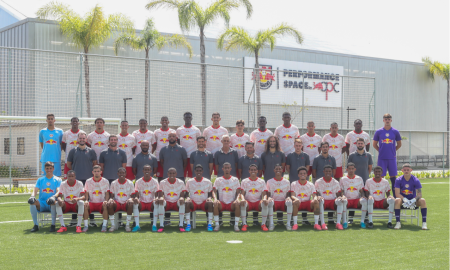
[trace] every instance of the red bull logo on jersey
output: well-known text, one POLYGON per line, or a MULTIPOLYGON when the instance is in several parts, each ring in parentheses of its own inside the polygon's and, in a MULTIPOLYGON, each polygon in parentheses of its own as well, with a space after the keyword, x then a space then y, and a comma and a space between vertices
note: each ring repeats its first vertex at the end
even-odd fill
POLYGON ((311 149, 317 148, 317 146, 313 144, 310 144, 306 146, 311 149))
POLYGON ((54 193, 54 191, 53 190, 49 188, 46 188, 41 191, 44 193, 48 193, 46 194, 50 193, 54 193))
POLYGON ((160 141, 164 144, 169 140, 166 138, 162 138, 160 141))
POLYGON ((193 137, 189 135, 186 135, 181 138, 184 138, 186 140, 193 140, 193 137))
POLYGON ((275 191, 274 189, 274 193, 279 195, 283 193, 284 192, 280 189, 276 189, 275 191))
POLYGON ((205 193, 205 192, 201 190, 198 190, 194 192, 194 195, 196 195, 200 196, 205 193))
POLYGON ((410 190, 406 189, 407 190, 403 190, 402 193, 406 195, 411 195, 414 193, 410 190))
POLYGON ((65 197, 67 198, 65 199, 70 200, 74 200, 72 199, 76 198, 78 197, 74 195, 70 195, 65 197))
POLYGON ((378 190, 377 190, 373 192, 373 194, 377 195, 381 195, 384 193, 382 191, 378 190))
POLYGON ((173 192, 169 192, 168 191, 167 196, 174 197, 178 195, 177 193, 173 192))
MULTIPOLYGON (((275 73, 273 73, 271 65, 260 65, 261 70, 259 72, 260 85, 260 89, 265 90, 271 87, 272 83, 272 81, 275 81, 275 73)), ((255 72, 252 72, 252 80, 256 78, 255 72)))
POLYGON ((120 192, 116 195, 121 198, 126 197, 127 197, 127 194, 123 193, 124 192, 120 192))
POLYGON ((79 145, 78 144, 77 140, 73 140, 75 141, 72 141, 68 144, 75 146, 79 145))
POLYGON ((328 196, 334 194, 329 190, 325 190, 323 193, 323 194, 328 196))
POLYGON ((55 140, 51 139, 49 140, 48 141, 47 139, 46 144, 48 144, 52 145, 57 143, 55 140))
POLYGON ((303 193, 299 193, 298 196, 300 198, 307 198, 307 194, 303 193))
POLYGON ((119 147, 123 149, 127 148, 129 146, 127 145, 123 143, 124 144, 120 144, 119 147))
POLYGON ((347 190, 351 192, 357 191, 357 189, 355 187, 351 186, 347 189, 347 190))
POLYGON ((329 148, 334 150, 338 149, 338 146, 334 145, 330 145, 330 147, 329 148))
POLYGON ((145 195, 149 195, 152 193, 148 190, 144 190, 142 193, 145 195))
POLYGON ((254 188, 251 189, 247 192, 254 194, 258 193, 260 191, 254 188))
POLYGON ((287 134, 286 135, 282 137, 286 140, 292 139, 292 136, 291 136, 287 134))
POLYGON ((214 141, 219 140, 219 137, 215 135, 211 136, 210 139, 212 139, 214 141))
POLYGON ((102 143, 104 142, 99 141, 94 144, 94 145, 100 147, 106 144, 102 143))
POLYGON ((258 143, 263 144, 267 143, 266 142, 266 140, 265 139, 262 139, 258 140, 258 143))
POLYGON ((235 148, 240 149, 244 147, 242 144, 239 144, 235 145, 235 148))
POLYGON ((233 189, 229 187, 226 187, 221 190, 227 193, 232 191, 233 189))
POLYGON ((393 143, 393 140, 392 140, 388 138, 387 138, 383 140, 382 139, 382 143, 389 144, 393 143))
POLYGON ((102 191, 98 190, 94 190, 93 195, 98 196, 100 196, 102 193, 102 191))

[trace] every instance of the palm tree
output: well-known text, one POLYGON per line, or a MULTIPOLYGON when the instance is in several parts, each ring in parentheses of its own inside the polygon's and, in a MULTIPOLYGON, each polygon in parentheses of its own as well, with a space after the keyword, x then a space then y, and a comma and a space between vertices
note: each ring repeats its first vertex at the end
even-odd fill
POLYGON ((217 46, 220 50, 224 49, 227 51, 240 49, 246 51, 250 54, 254 54, 255 58, 255 70, 254 75, 256 87, 257 117, 261 116, 261 100, 260 91, 259 62, 259 53, 262 48, 270 48, 272 52, 276 44, 276 38, 280 36, 292 35, 300 45, 303 41, 303 36, 298 30, 282 22, 281 24, 270 29, 258 31, 255 35, 251 36, 246 30, 241 27, 233 27, 226 30, 222 33, 217 41, 217 46))
POLYGON ((148 118, 149 100, 149 69, 150 65, 149 54, 149 50, 155 47, 159 50, 165 46, 169 46, 177 48, 182 47, 187 48, 190 58, 192 57, 193 53, 192 47, 185 37, 180 35, 164 36, 162 35, 156 30, 152 19, 148 19, 143 30, 140 32, 140 36, 136 36, 135 34, 123 33, 115 40, 114 44, 115 54, 117 55, 121 46, 126 45, 130 46, 132 49, 141 51, 145 49, 145 99, 144 118, 148 118))
POLYGON ((437 61, 433 61, 428 57, 423 57, 422 61, 428 69, 428 73, 432 81, 434 82, 435 76, 441 77, 446 80, 447 84, 447 130, 446 139, 447 143, 446 152, 447 150, 446 164, 448 167, 449 163, 449 142, 450 120, 450 75, 449 77, 450 64, 444 64, 437 61))
POLYGON ((242 4, 246 9, 248 19, 253 12, 253 8, 249 0, 217 0, 205 9, 201 7, 198 3, 193 0, 180 1, 176 0, 150 0, 146 7, 149 10, 164 7, 177 10, 180 27, 183 32, 195 29, 199 29, 200 45, 201 73, 202 89, 202 125, 206 127, 206 75, 205 56, 205 44, 204 40, 205 36, 204 31, 206 26, 211 25, 214 21, 220 17, 223 18, 228 27, 230 18, 229 12, 240 7, 242 4))
POLYGON ((84 69, 87 110, 88 117, 91 117, 90 95, 89 82, 89 70, 88 53, 91 48, 98 47, 106 41, 115 31, 133 33, 133 24, 129 18, 124 15, 119 13, 106 16, 103 12, 103 8, 97 5, 83 17, 76 13, 67 5, 57 2, 50 2, 39 9, 36 14, 39 19, 54 19, 58 21, 61 33, 78 47, 83 49, 84 53, 84 69))

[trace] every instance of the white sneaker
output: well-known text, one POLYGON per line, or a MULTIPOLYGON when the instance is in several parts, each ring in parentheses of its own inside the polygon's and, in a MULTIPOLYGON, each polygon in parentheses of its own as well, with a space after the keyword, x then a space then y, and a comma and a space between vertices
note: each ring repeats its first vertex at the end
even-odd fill
POLYGON ((240 230, 239 226, 238 225, 234 225, 234 231, 239 232, 240 230))
POLYGON ((217 232, 218 230, 219 232, 220 226, 219 224, 216 224, 213 230, 217 232))
POLYGON ((269 231, 273 231, 275 227, 275 225, 274 224, 270 224, 269 227, 269 231))
POLYGON ((400 229, 401 227, 401 223, 399 222, 397 222, 394 228, 395 229, 400 229))
POLYGON ((291 231, 292 229, 293 228, 289 225, 286 225, 286 229, 287 231, 291 231))
POLYGON ((423 222, 422 226, 422 230, 427 230, 427 226, 426 222, 423 222))

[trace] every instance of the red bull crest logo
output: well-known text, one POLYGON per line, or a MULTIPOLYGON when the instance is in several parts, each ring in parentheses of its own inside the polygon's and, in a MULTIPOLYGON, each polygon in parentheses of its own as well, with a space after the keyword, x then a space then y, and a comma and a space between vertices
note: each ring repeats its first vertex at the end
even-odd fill
POLYGON ((244 146, 242 144, 238 144, 234 146, 236 147, 234 148, 240 149, 244 146))
POLYGON ((198 190, 194 192, 194 194, 200 196, 205 193, 205 192, 201 190, 198 190))
POLYGON ((65 199, 72 200, 75 198, 76 198, 78 197, 74 195, 70 195, 65 197, 67 198, 65 199))
POLYGON ((106 145, 102 142, 100 141, 97 142, 93 145, 95 145, 99 147, 104 146, 102 145, 106 145))
POLYGON ((123 193, 124 192, 120 192, 116 195, 121 198, 126 197, 127 197, 127 194, 123 193))
POLYGON ((222 189, 224 192, 231 192, 232 190, 232 188, 228 187, 226 187, 222 189))
POLYGON ((193 137, 189 135, 186 135, 182 137, 186 140, 193 140, 193 137))
POLYGON ((214 141, 219 140, 219 137, 215 135, 211 136, 210 139, 214 141))
POLYGON ((402 193, 406 195, 411 195, 414 193, 410 190, 406 189, 405 191, 404 189, 402 193))
POLYGON ((41 191, 44 193, 48 193, 46 194, 50 193, 54 193, 54 191, 53 190, 49 188, 46 188, 41 191))
POLYGON ((167 138, 162 138, 160 141, 165 144, 168 140, 167 138))
POLYGON ((306 146, 311 149, 317 148, 317 146, 313 144, 310 144, 306 146))
MULTIPOLYGON (((270 65, 260 65, 261 70, 259 72, 260 85, 260 89, 265 90, 271 87, 273 81, 275 81, 275 74, 272 70, 272 66, 270 65)), ((252 80, 255 79, 255 74, 256 73, 252 72, 252 80)))
POLYGON ((265 144, 266 142, 266 140, 265 139, 261 139, 257 142, 261 144, 265 144))
POLYGON ((292 136, 291 136, 287 134, 286 135, 282 137, 286 140, 292 139, 292 136))
POLYGON ((51 139, 49 140, 48 141, 47 139, 46 144, 48 144, 52 145, 57 143, 55 140, 51 139))
POLYGON ((93 195, 98 196, 100 196, 102 193, 103 192, 99 190, 95 190, 93 193, 93 195))
POLYGON ((118 145, 123 149, 124 149, 128 147, 127 145, 123 143, 124 144, 118 145))
POLYGON ((174 192, 170 192, 166 194, 169 195, 167 196, 174 197, 178 195, 178 194, 174 192))
POLYGON ((382 139, 382 143, 389 144, 393 143, 393 140, 392 140, 388 138, 387 138, 383 140, 382 139))
POLYGON ((330 145, 329 149, 330 148, 334 150, 338 149, 338 146, 337 146, 333 144, 334 145, 330 145))
POLYGON ((357 191, 357 189, 355 187, 351 186, 346 190, 349 190, 351 192, 357 191))
POLYGON ((247 192, 254 194, 258 193, 260 191, 254 188, 251 189, 247 192))
POLYGON ((303 198, 307 198, 307 194, 304 193, 300 193, 299 192, 298 197, 303 198))
POLYGON ((144 190, 142 193, 145 195, 149 195, 152 193, 148 190, 144 190))
POLYGON ((78 143, 77 140, 73 140, 75 141, 70 142, 70 145, 77 146, 78 143))
POLYGON ((377 191, 373 192, 373 194, 380 195, 384 194, 383 193, 383 192, 379 190, 375 190, 377 191))
POLYGON ((326 190, 322 193, 326 195, 328 196, 333 194, 332 193, 330 190, 326 190))
POLYGON ((280 194, 284 193, 283 192, 281 189, 278 189, 274 190, 274 193, 279 195, 280 194))

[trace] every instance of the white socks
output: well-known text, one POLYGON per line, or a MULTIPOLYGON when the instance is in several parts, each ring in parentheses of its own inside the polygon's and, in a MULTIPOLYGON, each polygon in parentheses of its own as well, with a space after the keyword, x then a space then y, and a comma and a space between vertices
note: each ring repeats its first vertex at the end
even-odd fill
POLYGON ((58 217, 60 221, 61 226, 65 227, 65 223, 64 222, 62 209, 56 201, 56 212, 58 217))
POLYGON ((219 225, 219 216, 217 215, 218 216, 214 216, 215 225, 219 225))
POLYGON ((318 224, 320 215, 314 215, 315 224, 318 224))
POLYGON ((392 218, 394 213, 395 201, 395 199, 393 198, 388 198, 387 200, 389 212, 389 222, 392 222, 392 218))
POLYGON ((298 216, 293 216, 293 219, 294 225, 297 224, 298 224, 298 216))
POLYGON ((164 219, 165 211, 164 206, 162 203, 160 206, 159 204, 158 216, 159 214, 160 223, 160 227, 164 227, 164 219))
POLYGON ((365 198, 361 200, 360 199, 361 207, 361 221, 359 222, 364 223, 364 221, 367 211, 368 204, 366 199, 365 198))
POLYGON ((181 205, 179 205, 179 226, 183 226, 184 219, 185 213, 185 204, 181 205))
POLYGON ((81 222, 83 218, 84 210, 84 201, 80 200, 78 202, 77 200, 78 210, 78 215, 77 226, 81 227, 81 222))
POLYGON ((290 223, 291 221, 293 208, 292 201, 286 201, 285 203, 286 207, 287 217, 287 226, 290 226, 290 223))
POLYGON ((111 226, 115 226, 115 216, 113 215, 109 215, 109 218, 111 222, 111 226))
POLYGON ((346 200, 344 200, 343 203, 343 214, 342 219, 343 217, 343 222, 344 224, 347 223, 347 205, 348 201, 346 200))
POLYGON ((261 212, 262 218, 262 225, 265 225, 266 223, 269 210, 269 206, 264 204, 263 202, 262 204, 262 208, 261 212))
POLYGON ((322 224, 325 224, 324 215, 324 201, 320 201, 320 220, 322 224))
POLYGON ((373 222, 372 220, 374 205, 374 200, 372 199, 368 199, 368 212, 369 222, 373 222))
POLYGON ((241 212, 242 225, 246 225, 247 224, 246 219, 247 211, 246 207, 247 209, 247 203, 245 206, 241 206, 240 208, 241 212))
POLYGON ((157 223, 159 215, 159 205, 154 205, 153 214, 153 226, 155 226, 156 228, 157 224, 157 223))
POLYGON ((340 224, 341 222, 342 215, 343 209, 343 202, 340 200, 336 200, 335 202, 337 206, 337 224, 340 224))
POLYGON ((213 212, 208 212, 208 224, 212 224, 213 216, 213 212))
MULTIPOLYGON (((139 205, 137 204, 133 204, 133 214, 136 225, 137 226, 139 227, 139 205)), ((128 223, 128 214, 127 216, 127 225, 128 223)))

